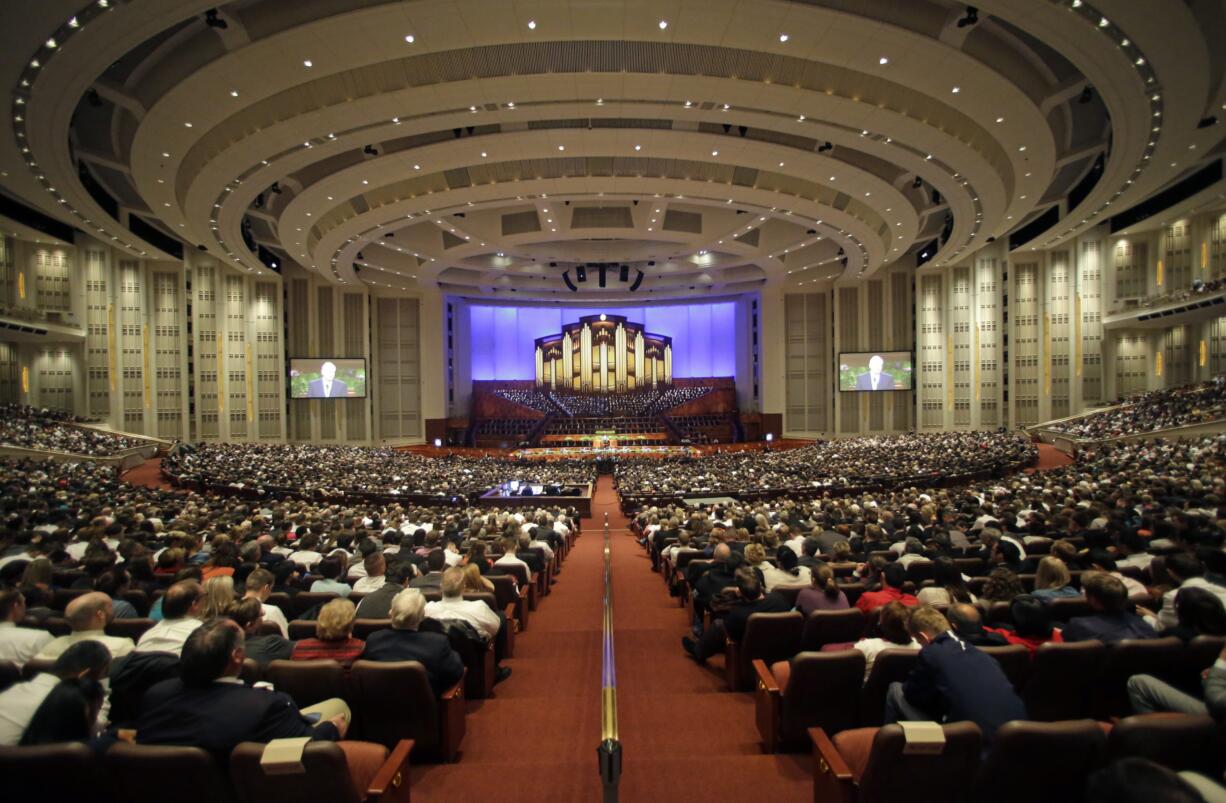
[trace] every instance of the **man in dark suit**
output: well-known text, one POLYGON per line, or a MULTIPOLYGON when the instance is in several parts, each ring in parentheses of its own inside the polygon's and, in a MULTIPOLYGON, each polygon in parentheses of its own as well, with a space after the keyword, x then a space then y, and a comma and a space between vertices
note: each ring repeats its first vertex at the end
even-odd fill
POLYGON ((856 377, 856 390, 895 390, 894 378, 891 374, 883 372, 884 359, 878 355, 873 355, 869 361, 869 371, 856 377))
POLYGON ((341 701, 327 701, 319 707, 339 712, 314 724, 300 711, 290 696, 285 693, 248 687, 239 678, 245 654, 243 630, 236 622, 226 619, 215 619, 203 624, 193 631, 184 645, 179 664, 180 677, 154 684, 142 697, 137 720, 137 742, 143 744, 203 747, 224 764, 235 745, 246 741, 265 742, 280 738, 308 737, 312 740, 336 741, 344 737, 350 720, 347 709, 341 701))
POLYGON ((423 665, 434 693, 437 697, 459 681, 464 671, 462 660, 451 646, 447 636, 440 633, 417 632, 424 617, 425 598, 419 589, 409 588, 398 593, 391 605, 392 628, 375 632, 368 637, 361 657, 366 660, 390 662, 403 661, 418 661, 423 665))
POLYGON ((335 379, 337 369, 334 363, 329 361, 322 364, 320 369, 321 379, 309 381, 308 394, 309 398, 323 398, 346 397, 348 393, 347 384, 335 379))
POLYGON ((1083 579, 1083 591, 1090 608, 1095 612, 1090 615, 1072 618, 1062 630, 1063 639, 1067 642, 1090 640, 1098 640, 1108 645, 1124 639, 1149 639, 1158 637, 1156 631, 1140 616, 1127 610, 1128 592, 1121 580, 1108 574, 1087 572, 1083 579))
POLYGON ((975 722, 981 730, 985 742, 990 742, 997 729, 1005 723, 1028 717, 1024 705, 996 659, 956 636, 945 617, 932 606, 921 606, 913 611, 908 621, 908 631, 922 646, 916 664, 904 682, 891 683, 887 696, 884 720, 886 724, 902 721, 975 722))
POLYGON ((739 598, 722 618, 715 621, 703 633, 698 641, 685 637, 681 638, 683 647, 698 663, 704 663, 709 656, 724 652, 726 640, 740 641, 743 637, 750 616, 755 613, 788 612, 792 607, 782 595, 777 593, 763 594, 763 586, 756 571, 748 566, 736 570, 735 583, 739 598))

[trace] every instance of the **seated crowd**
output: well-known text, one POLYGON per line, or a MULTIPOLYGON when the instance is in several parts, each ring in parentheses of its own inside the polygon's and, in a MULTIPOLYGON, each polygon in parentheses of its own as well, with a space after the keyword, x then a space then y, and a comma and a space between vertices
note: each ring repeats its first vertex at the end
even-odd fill
POLYGON ((1194 424, 1226 418, 1226 376, 1219 376, 1205 383, 1150 392, 1122 400, 1119 406, 1049 425, 1047 429, 1066 434, 1085 440, 1099 440, 1194 424))
MULTIPOLYGON (((1048 719, 995 658, 979 649, 1020 645, 1033 658, 1045 644, 1161 645, 1169 657, 1149 663, 1172 672, 1138 673, 1120 679, 1122 709, 1097 712, 1097 716, 1174 712, 1209 716, 1226 723, 1226 435, 1173 442, 1163 440, 1086 448, 1071 466, 944 489, 903 489, 691 507, 679 504, 646 506, 637 511, 632 528, 659 562, 675 592, 689 600, 691 632, 682 637, 683 651, 702 664, 717 653, 734 663, 732 648, 744 641, 755 614, 798 612, 805 619, 858 608, 863 626, 821 643, 797 642, 759 668, 758 696, 776 683, 784 689, 809 649, 838 656, 860 654, 866 683, 883 653, 915 652, 909 671, 888 684, 878 711, 860 712, 872 724, 920 720, 976 723, 986 749, 1006 722, 1048 719), (1204 654, 1204 684, 1181 682, 1184 654, 1207 638, 1213 654, 1204 654)), ((862 758, 875 730, 845 731, 834 740, 862 758)), ((1109 696, 1089 678, 1064 676, 1062 683, 1087 685, 1088 697, 1109 696)))
POLYGON ((360 447, 317 446, 301 444, 266 445, 207 444, 191 451, 185 451, 163 460, 163 469, 179 482, 200 484, 205 487, 259 490, 272 494, 307 493, 324 497, 352 495, 377 497, 418 495, 448 497, 467 497, 485 492, 507 480, 510 474, 530 484, 582 484, 595 480, 594 463, 582 461, 554 461, 517 464, 513 472, 508 470, 508 462, 500 457, 426 457, 405 451, 360 447))
POLYGON ((731 494, 778 489, 813 489, 866 486, 939 479, 949 480, 979 472, 995 472, 1027 465, 1035 460, 1038 452, 1029 440, 1015 433, 953 432, 934 434, 912 434, 814 442, 811 446, 772 452, 737 452, 671 460, 629 460, 619 464, 616 476, 621 496, 727 492, 731 494))
POLYGON ((83 420, 62 411, 15 404, 2 404, 0 408, 0 446, 5 446, 61 452, 98 457, 111 455, 123 450, 149 444, 147 440, 75 426, 83 420))

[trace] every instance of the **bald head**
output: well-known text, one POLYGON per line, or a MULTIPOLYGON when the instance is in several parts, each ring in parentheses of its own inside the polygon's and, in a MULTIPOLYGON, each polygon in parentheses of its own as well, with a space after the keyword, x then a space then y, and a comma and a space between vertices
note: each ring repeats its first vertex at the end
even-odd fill
POLYGON ((67 606, 65 610, 65 617, 73 632, 79 632, 103 629, 113 618, 113 602, 106 594, 99 592, 91 592, 73 599, 67 606))

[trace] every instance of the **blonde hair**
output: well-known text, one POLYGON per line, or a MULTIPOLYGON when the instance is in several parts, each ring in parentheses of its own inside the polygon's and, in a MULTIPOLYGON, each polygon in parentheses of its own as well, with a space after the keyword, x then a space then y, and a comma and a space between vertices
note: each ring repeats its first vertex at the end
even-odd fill
POLYGON ((1057 557, 1049 555, 1041 559, 1038 566, 1034 586, 1036 590, 1049 589, 1059 589, 1071 584, 1071 575, 1064 561, 1057 557))
POLYGON ((226 616, 235 602, 234 583, 232 576, 219 576, 207 580, 203 585, 204 602, 199 617, 204 620, 216 617, 226 616))
POLYGON ((320 612, 316 628, 316 637, 323 641, 343 641, 351 635, 356 612, 356 607, 349 599, 339 598, 330 601, 324 605, 320 612))
POLYGON ((766 554, 765 549, 761 544, 751 543, 745 547, 744 553, 745 561, 751 565, 756 565, 766 560, 766 554))

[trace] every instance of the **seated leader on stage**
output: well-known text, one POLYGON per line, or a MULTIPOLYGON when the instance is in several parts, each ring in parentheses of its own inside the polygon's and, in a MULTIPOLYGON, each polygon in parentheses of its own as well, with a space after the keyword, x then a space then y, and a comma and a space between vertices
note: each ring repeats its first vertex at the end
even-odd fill
POLYGON ((320 366, 321 379, 309 381, 308 392, 308 398, 322 398, 345 397, 349 392, 346 384, 335 379, 337 369, 334 363, 327 361, 320 366))
POLYGON ((883 372, 884 359, 878 355, 873 355, 869 361, 869 371, 856 377, 856 390, 892 390, 896 388, 893 375, 883 372))

